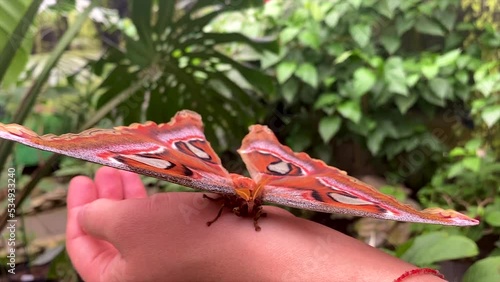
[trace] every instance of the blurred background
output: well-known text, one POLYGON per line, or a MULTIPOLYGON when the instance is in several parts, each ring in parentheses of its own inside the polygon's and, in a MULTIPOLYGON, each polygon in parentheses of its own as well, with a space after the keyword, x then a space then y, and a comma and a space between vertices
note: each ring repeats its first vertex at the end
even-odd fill
MULTIPOLYGON (((150 120, 166 123, 180 109, 191 109, 203 115, 206 136, 230 172, 246 173, 236 150, 251 124, 266 124, 274 131, 282 143, 328 163, 419 209, 436 206, 454 209, 481 220, 481 225, 465 228, 406 223, 291 210, 295 214, 328 226, 418 266, 438 268, 451 281, 500 281, 500 131, 500 2, 493 0, 353 0, 342 1, 298 0, 234 0, 143 0, 61 1, 3 0, 0 4, 0 122, 22 124, 40 134, 78 132, 91 127, 105 128, 150 120)), ((0 280, 23 281, 79 281, 64 249, 65 201, 68 181, 75 175, 92 175, 100 166, 0 141, 0 223, 2 234, 0 245, 0 280), (9 167, 16 169, 18 226, 16 230, 16 276, 7 276, 7 183, 9 167)), ((188 189, 150 178, 143 177, 150 193, 188 189)))

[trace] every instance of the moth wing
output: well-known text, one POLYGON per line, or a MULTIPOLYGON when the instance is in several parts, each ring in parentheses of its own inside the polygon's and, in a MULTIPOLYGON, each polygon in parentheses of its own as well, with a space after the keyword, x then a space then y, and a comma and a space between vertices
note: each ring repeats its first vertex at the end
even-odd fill
POLYGON ((393 197, 383 194, 373 187, 350 176, 346 172, 325 164, 323 161, 311 158, 307 153, 295 153, 288 147, 281 144, 270 129, 261 125, 250 126, 250 133, 243 139, 242 146, 238 151, 246 165, 250 174, 257 184, 263 186, 263 201, 304 209, 322 212, 344 214, 402 221, 462 226, 477 225, 478 221, 455 211, 433 208, 420 211, 416 210, 410 206, 399 202, 393 197))
POLYGON ((15 124, 0 124, 0 138, 10 140, 36 148, 120 169, 134 172, 190 187, 217 193, 233 194, 232 181, 228 173, 221 164, 220 159, 211 147, 204 135, 201 117, 195 112, 185 110, 177 113, 169 123, 157 124, 153 122, 147 122, 141 125, 136 123, 126 127, 122 126, 111 129, 90 129, 77 134, 67 134, 56 136, 51 134, 40 136, 25 127, 15 124))

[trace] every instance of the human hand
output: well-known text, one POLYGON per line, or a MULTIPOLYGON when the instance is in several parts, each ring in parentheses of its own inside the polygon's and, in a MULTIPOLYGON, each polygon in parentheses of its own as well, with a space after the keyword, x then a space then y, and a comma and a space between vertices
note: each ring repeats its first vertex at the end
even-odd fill
MULTIPOLYGON (((417 268, 343 234, 313 222, 298 218, 280 208, 268 206, 264 207, 267 217, 260 220, 261 232, 255 231, 251 220, 237 217, 226 212, 212 226, 207 227, 206 222, 214 218, 220 205, 202 198, 202 193, 161 193, 148 197, 139 177, 131 173, 103 167, 96 174, 95 181, 83 176, 75 177, 70 183, 68 199, 67 249, 74 266, 85 281, 284 281, 392 281, 406 271, 417 268)), ((407 278, 403 281, 444 281, 434 276, 424 275, 407 278)))

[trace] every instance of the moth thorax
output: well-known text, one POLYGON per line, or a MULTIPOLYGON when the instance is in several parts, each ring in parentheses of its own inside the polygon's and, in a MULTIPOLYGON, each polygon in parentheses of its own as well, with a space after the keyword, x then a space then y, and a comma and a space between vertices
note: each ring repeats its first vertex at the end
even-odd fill
POLYGON ((254 197, 254 190, 256 186, 255 182, 251 179, 247 177, 241 176, 242 175, 231 174, 231 177, 233 181, 233 186, 237 195, 238 195, 246 201, 248 202, 253 201, 254 197))

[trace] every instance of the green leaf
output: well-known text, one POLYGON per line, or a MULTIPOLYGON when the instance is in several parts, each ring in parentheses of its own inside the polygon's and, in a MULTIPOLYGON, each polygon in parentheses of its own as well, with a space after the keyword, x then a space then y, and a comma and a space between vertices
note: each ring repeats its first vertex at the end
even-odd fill
POLYGON ((391 31, 383 34, 380 40, 380 42, 389 54, 392 54, 398 50, 401 44, 401 37, 397 36, 393 28, 391 31))
POLYGON ((463 278, 461 282, 475 282, 479 281, 484 282, 495 282, 500 281, 500 257, 490 257, 483 259, 476 262, 468 269, 463 278))
POLYGON ((456 72, 454 76, 457 81, 464 85, 467 85, 469 80, 469 76, 467 72, 468 71, 463 70, 459 70, 461 71, 456 72))
POLYGON ((360 47, 365 47, 368 43, 370 41, 371 33, 371 28, 369 25, 361 24, 352 25, 349 29, 350 34, 352 37, 360 47))
POLYGON ((279 53, 279 42, 274 39, 269 39, 259 38, 257 39, 248 37, 240 33, 233 32, 231 33, 214 33, 203 33, 201 37, 191 40, 183 42, 183 46, 188 46, 197 43, 201 41, 208 42, 213 42, 213 45, 221 45, 231 43, 241 43, 246 44, 258 52, 270 51, 275 53, 279 53))
POLYGON ((324 143, 328 143, 338 131, 340 128, 341 122, 341 118, 337 116, 329 116, 322 118, 319 123, 319 127, 318 130, 321 137, 324 142, 324 143))
POLYGON ((421 17, 417 22, 415 26, 416 30, 422 33, 437 36, 444 36, 444 33, 440 25, 429 19, 425 17, 421 17))
POLYGON ((386 136, 385 132, 381 130, 375 130, 375 132, 371 134, 367 137, 367 146, 370 151, 372 155, 376 155, 380 150, 382 143, 384 140, 386 136))
POLYGON ((374 72, 370 69, 366 68, 360 68, 356 70, 354 74, 353 89, 355 97, 359 97, 365 94, 366 93, 375 85, 376 81, 376 76, 374 72))
POLYGON ((466 153, 465 149, 461 147, 457 147, 453 149, 449 152, 449 156, 451 157, 464 156, 466 153))
POLYGON ((462 160, 462 164, 465 165, 463 166, 474 172, 479 172, 481 164, 481 159, 478 157, 467 157, 462 160))
MULTIPOLYGON (((23 102, 18 109, 12 121, 14 123, 22 124, 27 116, 34 103, 36 98, 47 81, 51 72, 56 67, 57 63, 72 40, 78 33, 92 10, 94 8, 97 1, 92 1, 76 18, 75 22, 71 25, 69 27, 58 41, 55 47, 51 52, 40 73, 33 82, 25 96, 23 98, 23 102)), ((3 171, 3 167, 6 163, 5 161, 13 144, 12 142, 0 142, 0 171, 3 171)))
POLYGON ((163 15, 160 17, 158 17, 155 27, 156 33, 160 33, 164 32, 167 27, 172 23, 174 14, 175 12, 175 2, 171 1, 159 1, 158 4, 158 14, 163 15))
POLYGON ((413 27, 414 27, 415 21, 414 17, 404 16, 396 16, 396 20, 395 24, 397 32, 398 35, 401 36, 413 27))
POLYGON ((490 225, 496 227, 500 227, 500 211, 496 210, 491 210, 493 211, 486 212, 485 215, 485 221, 490 225))
POLYGON ((478 248, 474 241, 462 235, 451 235, 445 232, 432 232, 416 237, 410 248, 403 254, 401 258, 406 261, 419 266, 424 265, 429 265, 438 262, 448 260, 465 258, 474 256, 479 253, 478 248))
POLYGON ((330 28, 334 28, 338 23, 342 14, 341 13, 341 12, 337 10, 333 10, 327 14, 325 18, 325 22, 330 28))
POLYGON ((296 79, 291 79, 287 81, 281 86, 281 91, 284 99, 287 102, 291 104, 297 95, 298 91, 298 83, 296 79))
POLYGON ((345 61, 352 55, 352 51, 346 51, 344 52, 338 56, 335 60, 335 64, 339 64, 345 61))
POLYGON ((302 130, 298 131, 296 130, 295 132, 286 139, 286 143, 291 147, 293 151, 300 152, 304 151, 306 148, 310 146, 312 142, 311 137, 313 135, 308 133, 310 132, 303 132, 302 130))
POLYGON ((434 105, 441 106, 439 107, 444 107, 445 105, 445 100, 442 99, 436 96, 433 92, 428 90, 429 89, 421 89, 420 95, 428 102, 434 105))
POLYGON ((457 176, 462 174, 464 171, 464 167, 462 163, 460 161, 459 163, 455 163, 448 168, 447 177, 449 179, 451 179, 457 176))
POLYGON ((354 122, 354 123, 358 123, 360 120, 362 115, 361 114, 361 108, 359 102, 355 100, 349 100, 340 104, 337 109, 342 116, 354 122))
POLYGON ((452 12, 451 12, 447 9, 442 11, 439 11, 438 15, 437 13, 436 15, 436 19, 444 26, 445 26, 448 31, 452 31, 457 19, 458 13, 452 12))
POLYGON ((470 140, 465 144, 465 148, 470 152, 474 152, 474 154, 476 150, 480 148, 482 144, 482 140, 479 138, 475 138, 470 140))
POLYGON ((383 15, 390 19, 392 19, 394 15, 395 9, 399 6, 401 1, 399 0, 382 0, 380 1, 379 1, 376 7, 377 12, 378 12, 383 15))
POLYGON ((295 71, 295 75, 301 79, 303 81, 311 86, 316 89, 317 88, 319 83, 318 74, 316 69, 312 64, 308 63, 305 63, 300 65, 298 69, 295 71))
POLYGON ((439 72, 439 67, 437 64, 429 62, 430 63, 426 63, 422 64, 421 70, 423 75, 428 79, 432 79, 432 78, 436 77, 439 72))
MULTIPOLYGON (((477 81, 475 86, 478 91, 482 93, 484 97, 489 97, 492 92, 493 94, 493 92, 495 88, 500 82, 500 75, 498 74, 492 74, 494 75, 489 75, 485 77, 478 80, 477 81)), ((476 78, 476 75, 474 75, 474 78, 476 78)))
POLYGON ((384 67, 384 74, 385 80, 388 85, 388 89, 391 93, 395 93, 400 94, 405 96, 409 94, 406 82, 406 75, 405 71, 403 67, 403 60, 399 57, 391 57, 388 58, 384 67))
POLYGON ((439 56, 436 60, 436 65, 440 67, 442 67, 450 65, 456 62, 461 53, 461 51, 460 49, 456 49, 439 56))
POLYGON ((491 128, 500 118, 500 105, 496 104, 498 105, 493 105, 485 107, 482 111, 481 114, 482 119, 483 119, 489 128, 491 128))
POLYGON ((146 53, 154 53, 154 44, 152 39, 151 24, 151 20, 152 0, 133 0, 129 1, 130 5, 130 16, 139 36, 139 40, 144 49, 150 52, 146 53))
POLYGON ((429 85, 431 89, 436 95, 438 97, 442 99, 450 98, 453 94, 452 90, 453 91, 451 83, 446 79, 437 77, 429 81, 429 85))
POLYGON ((296 62, 290 61, 284 61, 279 64, 276 69, 277 79, 280 84, 282 84, 290 78, 296 70, 297 66, 296 62))
POLYGON ((262 69, 266 69, 272 66, 273 66, 282 60, 284 56, 282 55, 284 54, 278 54, 271 52, 267 51, 263 51, 260 57, 261 63, 260 61, 261 67, 262 69))
POLYGON ((0 1, 0 48, 1 52, 0 57, 0 84, 6 87, 17 81, 19 74, 23 71, 31 53, 33 38, 32 34, 34 29, 30 28, 33 21, 37 14, 41 1, 19 0, 21 1, 0 1))
POLYGON ((359 6, 360 8, 362 2, 364 1, 362 0, 347 0, 347 2, 349 2, 355 9, 359 9, 359 6))
POLYGON ((320 109, 324 107, 331 106, 337 104, 340 100, 341 99, 339 95, 336 93, 324 93, 318 98, 314 104, 314 109, 320 109))
POLYGON ((420 74, 412 74, 406 77, 406 83, 409 87, 413 87, 419 80, 420 78, 420 74))
POLYGON ((252 85, 259 89, 265 93, 275 93, 275 86, 272 79, 267 75, 256 68, 250 66, 246 64, 243 64, 221 53, 217 53, 211 56, 218 58, 222 62, 226 63, 230 65, 239 72, 245 79, 247 81, 252 85))
POLYGON ((294 27, 286 27, 280 34, 280 43, 284 45, 285 44, 286 44, 292 40, 299 34, 300 30, 300 28, 294 27))
POLYGON ((415 93, 411 93, 407 96, 403 96, 399 95, 395 97, 395 102, 399 110, 402 114, 404 114, 414 105, 418 98, 418 95, 414 94, 415 93))
POLYGON ((310 29, 304 29, 299 35, 299 41, 306 46, 310 47, 315 50, 318 50, 320 46, 320 39, 318 34, 310 29))

